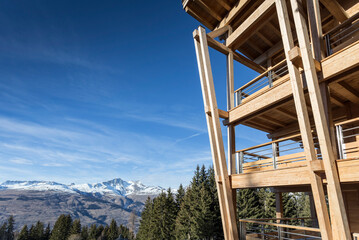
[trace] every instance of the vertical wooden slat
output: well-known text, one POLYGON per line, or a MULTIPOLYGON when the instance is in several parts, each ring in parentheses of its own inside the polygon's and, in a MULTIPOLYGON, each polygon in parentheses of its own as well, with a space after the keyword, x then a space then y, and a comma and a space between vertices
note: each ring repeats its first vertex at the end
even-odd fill
POLYGON ((298 5, 303 3, 299 0, 291 0, 291 3, 298 41, 300 47, 304 71, 306 78, 314 119, 316 129, 323 160, 328 186, 327 184, 330 211, 331 213, 333 229, 333 237, 336 239, 351 239, 350 231, 339 179, 338 173, 330 137, 328 125, 326 120, 325 111, 322 98, 320 91, 317 74, 315 69, 314 60, 311 53, 307 26, 304 17, 300 12, 300 5, 298 5))
POLYGON ((210 139, 215 172, 217 183, 220 178, 221 182, 217 184, 218 191, 221 210, 222 222, 226 239, 233 240, 238 239, 238 233, 235 215, 235 210, 232 198, 232 190, 230 184, 227 168, 223 140, 220 123, 216 98, 215 93, 212 73, 209 55, 206 33, 203 27, 198 28, 199 41, 195 40, 196 49, 201 81, 202 91, 206 109, 210 109, 212 116, 206 115, 210 139))
MULTIPOLYGON (((218 195, 220 209, 222 222, 222 226, 224 231, 224 236, 226 240, 228 239, 228 231, 226 231, 227 225, 226 221, 227 217, 225 213, 223 204, 224 200, 224 196, 222 188, 219 182, 218 169, 219 169, 217 157, 217 152, 213 140, 214 136, 212 120, 211 121, 212 115, 206 114, 206 119, 209 137, 211 147, 211 151, 213 160, 213 167, 215 172, 216 184, 218 195)), ((194 36, 194 41, 197 59, 199 73, 203 99, 204 104, 204 108, 207 109, 209 105, 209 103, 206 84, 204 78, 205 78, 204 71, 204 67, 202 57, 201 49, 199 40, 197 40, 195 36, 198 36, 198 30, 195 30, 193 34, 194 36)))
MULTIPOLYGON (((286 56, 288 69, 291 81, 294 100, 297 113, 298 121, 307 162, 310 167, 310 161, 316 160, 316 156, 309 118, 303 90, 303 86, 298 68, 293 65, 289 58, 288 53, 294 46, 294 43, 290 24, 288 11, 285 0, 276 0, 276 5, 279 23, 283 42, 284 50, 286 56)), ((330 226, 328 210, 326 205, 322 179, 308 167, 308 173, 310 176, 313 195, 315 200, 315 204, 322 236, 322 239, 327 239, 331 240, 332 238, 331 226, 330 226)))

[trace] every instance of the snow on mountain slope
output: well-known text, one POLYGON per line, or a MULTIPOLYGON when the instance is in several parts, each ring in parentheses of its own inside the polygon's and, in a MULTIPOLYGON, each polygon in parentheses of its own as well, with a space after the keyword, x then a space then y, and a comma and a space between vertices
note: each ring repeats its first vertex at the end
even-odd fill
POLYGON ((0 190, 8 189, 21 190, 26 190, 47 191, 49 190, 56 191, 72 193, 87 193, 105 195, 118 195, 122 196, 131 195, 157 195, 163 191, 164 189, 158 186, 146 186, 139 181, 129 181, 127 182, 119 178, 117 178, 112 180, 105 182, 93 184, 75 184, 67 185, 50 181, 7 181, 1 184, 0 185, 0 190))

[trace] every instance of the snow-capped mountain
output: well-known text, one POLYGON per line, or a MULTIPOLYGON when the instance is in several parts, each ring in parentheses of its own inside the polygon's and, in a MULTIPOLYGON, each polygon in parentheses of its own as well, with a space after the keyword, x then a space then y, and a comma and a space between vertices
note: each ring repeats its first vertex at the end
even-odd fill
POLYGON ((164 190, 162 187, 156 186, 147 186, 143 184, 139 181, 125 181, 119 178, 117 178, 106 182, 91 184, 72 184, 68 185, 50 181, 7 181, 1 184, 0 185, 0 190, 6 190, 4 189, 15 190, 24 190, 47 191, 57 191, 71 193, 85 193, 105 195, 117 195, 121 196, 134 195, 157 195, 164 190))

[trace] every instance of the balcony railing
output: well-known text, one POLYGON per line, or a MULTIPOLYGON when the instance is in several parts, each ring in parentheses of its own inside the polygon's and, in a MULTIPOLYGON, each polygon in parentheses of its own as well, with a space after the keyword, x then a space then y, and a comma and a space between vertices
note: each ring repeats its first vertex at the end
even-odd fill
POLYGON ((359 157, 359 117, 354 119, 349 120, 336 124, 336 128, 337 138, 339 157, 341 159, 345 159, 359 157))
POLYGON ((359 13, 357 13, 327 33, 324 37, 326 44, 327 57, 334 53, 355 42, 359 39, 359 13))
MULTIPOLYGON (((305 159, 306 160, 302 142, 301 140, 300 133, 292 136, 269 142, 259 145, 237 151, 236 152, 236 162, 237 174, 244 173, 248 173, 256 171, 260 171, 276 169, 290 167, 298 166, 302 166, 306 165, 305 159)), ((321 157, 319 146, 317 142, 317 138, 314 138, 315 146, 317 150, 317 156, 319 160, 321 157)))
POLYGON ((279 221, 280 223, 276 223, 272 221, 268 221, 267 219, 261 219, 251 220, 245 219, 239 220, 240 240, 252 239, 256 239, 275 240, 275 239, 282 240, 299 239, 303 240, 316 239, 321 239, 320 228, 309 227, 311 220, 307 218, 299 218, 295 219, 288 219, 292 221, 294 220, 302 222, 301 226, 291 225, 282 223, 286 219, 276 219, 277 222, 279 221))
POLYGON ((260 91, 266 89, 273 87, 273 86, 277 80, 288 74, 288 68, 287 70, 286 60, 283 60, 274 66, 269 68, 264 72, 255 78, 238 89, 234 92, 235 96, 235 106, 237 106, 242 103, 243 100, 251 95, 260 91))

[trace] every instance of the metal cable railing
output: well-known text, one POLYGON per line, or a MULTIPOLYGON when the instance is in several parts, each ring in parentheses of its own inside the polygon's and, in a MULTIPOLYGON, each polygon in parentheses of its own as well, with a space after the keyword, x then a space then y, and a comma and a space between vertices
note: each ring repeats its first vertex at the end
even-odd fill
POLYGON ((282 219, 276 219, 277 223, 271 222, 265 219, 259 219, 253 220, 243 219, 239 220, 240 240, 244 240, 250 238, 271 240, 278 239, 283 240, 300 239, 304 240, 315 239, 321 239, 320 229, 312 226, 313 223, 316 223, 316 220, 310 219, 313 221, 304 221, 310 218, 298 218, 297 220, 301 222, 300 226, 286 224, 282 219))
POLYGON ((288 70, 287 68, 286 61, 284 60, 270 68, 255 78, 238 89, 234 92, 235 96, 235 106, 237 106, 241 104, 243 100, 244 99, 253 94, 263 89, 273 87, 273 83, 284 76, 288 74, 288 70))
POLYGON ((327 33, 324 37, 326 45, 327 56, 329 56, 343 48, 358 40, 359 40, 359 13, 357 13, 327 33))
MULTIPOLYGON (((244 149, 236 151, 236 164, 237 174, 244 173, 282 168, 288 167, 306 165, 305 160, 306 160, 302 142, 300 138, 300 134, 297 134, 290 137, 284 138, 259 145, 244 149)), ((321 155, 318 140, 316 136, 313 139, 317 154, 317 159, 322 159, 321 155)))
POLYGON ((339 123, 336 124, 336 129, 337 139, 339 158, 341 159, 345 159, 355 157, 359 157, 359 149, 358 145, 359 137, 359 118, 349 120, 339 123))

